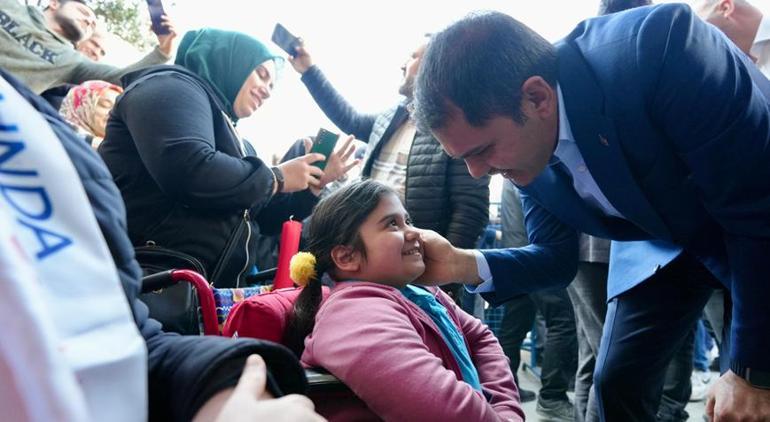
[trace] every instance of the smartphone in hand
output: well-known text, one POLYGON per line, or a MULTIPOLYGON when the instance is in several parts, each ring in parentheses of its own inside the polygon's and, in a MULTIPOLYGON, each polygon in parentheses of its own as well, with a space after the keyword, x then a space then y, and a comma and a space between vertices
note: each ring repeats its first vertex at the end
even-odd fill
POLYGON ((339 138, 339 135, 331 132, 322 128, 321 128, 313 141, 312 147, 310 152, 323 154, 326 158, 325 160, 316 162, 312 164, 322 170, 325 169, 326 164, 330 156, 333 152, 336 144, 339 138))
POLYGON ((271 40, 282 49, 292 56, 296 56, 296 47, 301 45, 299 38, 290 33, 284 26, 279 23, 276 23, 274 30, 272 34, 271 40))
POLYGON ((162 0, 146 0, 148 7, 152 24, 152 30, 155 34, 160 35, 166 35, 170 33, 170 32, 162 23, 161 17, 163 16, 165 12, 162 4, 162 0))

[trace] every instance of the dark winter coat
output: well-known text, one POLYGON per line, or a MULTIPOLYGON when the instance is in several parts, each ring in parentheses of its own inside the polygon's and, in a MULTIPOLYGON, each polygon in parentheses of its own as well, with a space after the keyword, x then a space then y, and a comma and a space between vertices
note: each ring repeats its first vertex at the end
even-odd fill
POLYGON ((126 204, 128 215, 129 236, 134 246, 142 246, 150 242, 165 248, 185 253, 202 261, 208 280, 218 287, 234 287, 254 266, 257 232, 269 235, 280 232, 282 222, 294 215, 296 219, 302 219, 310 213, 318 199, 308 191, 273 195, 274 178, 269 166, 257 157, 247 142, 244 155, 239 138, 225 114, 223 106, 206 82, 181 66, 158 66, 126 75, 123 79, 125 91, 117 102, 108 122, 105 140, 99 148, 99 152, 110 170, 126 204))

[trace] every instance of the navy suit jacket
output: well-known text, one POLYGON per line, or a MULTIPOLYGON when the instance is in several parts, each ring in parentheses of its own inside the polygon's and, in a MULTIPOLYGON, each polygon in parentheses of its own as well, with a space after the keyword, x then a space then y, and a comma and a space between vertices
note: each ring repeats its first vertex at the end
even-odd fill
POLYGON ((601 191, 626 220, 603 216, 585 204, 574 190, 571 179, 559 165, 550 165, 531 183, 522 189, 522 203, 531 244, 524 248, 483 251, 492 271, 496 291, 486 297, 498 302, 532 290, 566 286, 574 276, 577 263, 577 231, 624 242, 614 242, 610 261, 609 298, 638 285, 685 250, 697 257, 731 291, 733 301, 732 358, 746 366, 769 369, 770 335, 770 276, 770 108, 758 85, 751 80, 758 72, 752 63, 717 30, 699 20, 685 4, 665 4, 587 20, 557 45, 560 84, 570 125, 582 156, 601 191))

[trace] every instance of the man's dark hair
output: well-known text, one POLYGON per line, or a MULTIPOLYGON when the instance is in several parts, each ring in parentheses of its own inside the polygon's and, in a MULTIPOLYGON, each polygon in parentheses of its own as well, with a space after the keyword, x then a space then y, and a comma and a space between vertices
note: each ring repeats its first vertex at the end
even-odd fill
POLYGON ((598 15, 604 15, 623 11, 631 9, 638 7, 647 6, 652 4, 652 0, 601 0, 599 8, 598 15))
POLYGON ((522 23, 507 15, 497 12, 484 12, 469 15, 433 36, 423 57, 417 77, 415 99, 415 118, 422 131, 444 127, 451 115, 450 103, 460 108, 471 125, 481 126, 494 116, 506 116, 521 124, 525 119, 521 111, 521 86, 528 78, 538 75, 555 88, 557 77, 557 61, 554 47, 546 40, 522 23))

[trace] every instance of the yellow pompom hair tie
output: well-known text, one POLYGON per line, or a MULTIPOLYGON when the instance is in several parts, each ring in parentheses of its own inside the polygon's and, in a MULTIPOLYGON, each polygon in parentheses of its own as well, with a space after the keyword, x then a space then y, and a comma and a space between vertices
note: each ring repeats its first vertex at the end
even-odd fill
POLYGON ((315 271, 316 259, 312 253, 304 252, 299 252, 292 257, 290 261, 290 278, 301 287, 307 286, 312 279, 316 277, 316 269, 315 271))

